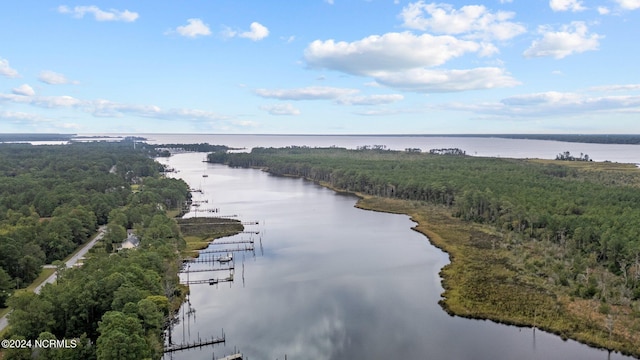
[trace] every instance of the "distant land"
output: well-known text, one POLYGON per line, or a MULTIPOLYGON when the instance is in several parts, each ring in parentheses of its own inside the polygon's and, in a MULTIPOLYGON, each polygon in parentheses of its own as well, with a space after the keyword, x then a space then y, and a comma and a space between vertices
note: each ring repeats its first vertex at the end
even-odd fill
MULTIPOLYGON (((464 137, 522 139, 537 140, 545 140, 565 142, 587 143, 610 144, 626 144, 633 145, 640 144, 640 134, 237 134, 238 136, 249 135, 282 136, 352 136, 356 137, 361 136, 396 137, 464 137)), ((0 142, 49 141, 68 141, 78 138, 85 140, 93 138, 105 139, 106 138, 121 138, 121 135, 112 135, 108 134, 97 136, 80 136, 76 134, 34 133, 0 133, 0 142)), ((134 139, 144 141, 144 138, 137 137, 134 139)), ((234 135, 232 134, 218 134, 221 135, 234 135)))

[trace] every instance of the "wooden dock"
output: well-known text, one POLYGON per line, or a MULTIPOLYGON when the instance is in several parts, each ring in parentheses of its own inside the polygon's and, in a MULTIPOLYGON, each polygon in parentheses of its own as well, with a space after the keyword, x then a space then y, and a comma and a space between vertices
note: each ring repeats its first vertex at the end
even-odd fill
POLYGON ((222 337, 213 337, 209 339, 195 341, 193 342, 189 342, 178 344, 170 344, 164 348, 164 353, 174 352, 189 349, 202 347, 204 346, 208 346, 220 343, 225 343, 225 338, 224 333, 222 337))
POLYGON ((234 276, 232 272, 228 277, 220 279, 221 278, 214 278, 198 280, 190 280, 182 282, 181 280, 181 284, 186 285, 203 284, 216 285, 220 283, 227 282, 233 282, 234 278, 234 276))
POLYGON ((192 269, 183 270, 179 271, 179 273, 184 274, 188 273, 205 272, 224 271, 231 271, 235 269, 235 265, 230 265, 232 266, 221 268, 216 268, 200 269, 190 270, 192 269))
MULTIPOLYGON (((204 223, 184 224, 179 225, 181 226, 185 226, 214 225, 235 225, 239 223, 237 222, 206 222, 208 223, 204 223)), ((242 225, 259 225, 259 221, 241 221, 243 222, 238 222, 242 225)), ((222 216, 215 216, 217 217, 212 217, 212 219, 219 218, 222 216)))
POLYGON ((253 240, 247 240, 227 241, 219 241, 213 240, 215 241, 211 242, 211 245, 225 245, 244 244, 254 244, 255 241, 253 240))
POLYGON ((256 250, 254 246, 246 246, 244 247, 240 247, 232 249, 221 249, 201 250, 200 249, 199 254, 221 253, 228 253, 239 252, 252 251, 256 250))

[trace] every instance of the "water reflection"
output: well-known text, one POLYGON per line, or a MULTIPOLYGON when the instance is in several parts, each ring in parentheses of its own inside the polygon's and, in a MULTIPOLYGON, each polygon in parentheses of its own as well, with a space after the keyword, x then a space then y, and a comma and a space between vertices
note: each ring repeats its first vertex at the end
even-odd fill
MULTIPOLYGON (((183 336, 190 340, 217 335, 224 329, 227 341, 225 345, 174 353, 173 359, 211 359, 213 350, 218 355, 229 354, 236 347, 251 359, 326 359, 607 359, 607 353, 539 331, 510 327, 489 322, 450 317, 437 304, 442 290, 438 273, 448 260, 446 254, 431 246, 422 235, 410 230, 414 224, 405 216, 364 211, 354 208, 355 198, 341 195, 298 179, 274 177, 259 171, 203 164, 201 154, 183 154, 167 159, 192 186, 201 185, 212 206, 219 207, 223 213, 239 213, 243 220, 259 220, 262 225, 264 256, 235 255, 236 281, 232 284, 191 286, 190 302, 197 312, 197 318, 190 320, 188 332, 174 331, 174 340, 180 342, 183 336), (238 273, 244 262, 244 287, 238 273), (205 167, 209 175, 204 181, 201 175, 205 167)), ((228 239, 247 238, 246 233, 228 239)), ((621 359, 617 353, 610 358, 621 359)))

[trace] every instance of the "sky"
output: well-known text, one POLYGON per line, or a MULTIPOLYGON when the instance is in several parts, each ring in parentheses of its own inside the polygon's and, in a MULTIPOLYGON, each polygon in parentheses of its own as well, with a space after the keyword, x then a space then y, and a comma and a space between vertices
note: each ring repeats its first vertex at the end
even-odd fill
POLYGON ((640 34, 640 0, 488 0, 439 2, 392 0, 230 0, 78 1, 7 0, 0 7, 0 133, 52 133, 347 134, 400 134, 593 133, 640 134, 640 52, 637 39, 640 34))

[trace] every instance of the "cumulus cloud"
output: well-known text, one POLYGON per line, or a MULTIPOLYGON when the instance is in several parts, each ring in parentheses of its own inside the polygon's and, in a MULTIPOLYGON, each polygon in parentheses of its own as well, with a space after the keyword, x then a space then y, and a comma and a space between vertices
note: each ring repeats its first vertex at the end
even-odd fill
POLYGON ((554 31, 547 27, 541 27, 538 32, 542 34, 542 39, 535 40, 529 48, 524 52, 524 56, 529 57, 546 57, 550 56, 555 58, 560 59, 573 54, 588 51, 597 50, 599 46, 599 40, 604 37, 597 34, 589 34, 588 28, 584 22, 576 21, 568 25, 563 25, 559 31, 554 31))
POLYGON ((550 0, 549 5, 552 10, 556 12, 563 11, 569 11, 576 12, 586 10, 581 0, 550 0))
POLYGON ((250 39, 254 41, 258 41, 266 38, 269 34, 268 28, 257 22, 252 22, 250 26, 250 31, 244 32, 239 35, 241 37, 250 39))
POLYGON ((463 35, 469 38, 481 38, 487 40, 508 40, 523 33, 527 30, 523 25, 510 21, 516 13, 503 11, 492 12, 482 5, 467 5, 457 9, 448 4, 425 3, 423 0, 410 4, 403 8, 400 16, 403 21, 403 26, 411 29, 434 32, 442 34, 463 35))
POLYGON ((282 100, 317 100, 336 99, 340 97, 357 93, 359 91, 355 89, 328 87, 309 87, 290 89, 257 89, 253 92, 260 97, 277 99, 282 100))
POLYGON ((424 92, 449 92, 512 86, 520 84, 502 69, 494 67, 456 70, 429 69, 443 64, 452 59, 468 53, 476 53, 481 56, 495 53, 498 49, 491 44, 458 39, 449 35, 434 36, 429 34, 416 35, 409 32, 389 33, 380 36, 372 36, 353 42, 336 42, 332 40, 323 41, 317 40, 311 43, 304 52, 304 57, 309 67, 334 70, 354 75, 371 77, 379 84, 407 91, 424 92))
POLYGON ((413 69, 401 72, 380 72, 374 75, 375 80, 379 83, 383 85, 407 91, 426 93, 432 93, 453 92, 516 86, 521 84, 507 73, 504 69, 492 67, 479 68, 459 70, 442 70, 420 69, 413 69))
POLYGON ((266 105, 260 106, 260 109, 264 110, 273 115, 299 115, 301 114, 300 110, 296 109, 292 104, 287 103, 285 104, 278 104, 266 105))
POLYGON ((615 0, 618 5, 622 8, 626 10, 635 10, 640 8, 640 0, 615 0))
POLYGON ((388 104, 403 100, 405 96, 398 94, 376 94, 378 95, 358 96, 347 96, 336 99, 336 103, 343 105, 377 105, 388 104))
POLYGON ((252 22, 250 25, 250 30, 248 31, 240 32, 227 27, 223 32, 223 36, 229 38, 237 37, 246 38, 250 39, 254 41, 258 41, 268 37, 269 33, 268 28, 257 22, 252 22))
POLYGON ((42 71, 39 76, 38 80, 47 84, 55 85, 66 84, 78 84, 78 82, 67 79, 65 75, 51 71, 42 71))
POLYGON ((600 6, 597 9, 598 13, 601 15, 606 15, 610 13, 610 9, 606 7, 600 6))
POLYGON ((32 96, 36 94, 33 88, 27 84, 24 84, 16 88, 12 89, 12 93, 18 95, 28 96, 32 96))
POLYGON ((97 21, 112 21, 133 22, 138 19, 139 15, 138 13, 127 10, 122 11, 114 9, 111 9, 107 11, 101 9, 96 6, 77 6, 73 8, 69 8, 68 6, 63 5, 58 7, 58 12, 64 14, 69 14, 77 18, 83 18, 87 14, 92 14, 97 21))
POLYGON ((176 32, 180 35, 185 37, 194 38, 201 36, 207 36, 211 35, 211 31, 208 24, 205 24, 201 19, 197 18, 187 19, 187 25, 178 26, 175 30, 170 30, 167 34, 176 32))
POLYGON ((10 67, 9 62, 8 60, 1 58, 0 59, 0 75, 4 76, 8 78, 18 78, 19 76, 18 71, 10 67))
POLYGON ((420 67, 430 67, 440 65, 452 59, 470 52, 478 52, 484 49, 481 45, 472 41, 460 40, 452 36, 433 36, 429 34, 415 35, 409 32, 388 33, 381 36, 373 35, 357 41, 351 42, 328 40, 324 41, 318 40, 312 42, 304 51, 304 59, 311 68, 324 68, 357 75, 364 75, 376 71, 395 71, 420 67))

